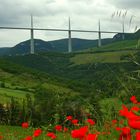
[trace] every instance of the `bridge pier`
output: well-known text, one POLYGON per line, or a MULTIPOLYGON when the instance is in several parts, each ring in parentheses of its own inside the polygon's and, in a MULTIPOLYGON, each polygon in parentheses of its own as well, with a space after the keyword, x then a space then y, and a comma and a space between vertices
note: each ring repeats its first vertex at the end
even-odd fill
POLYGON ((31 34, 30 47, 30 54, 34 54, 35 53, 34 50, 34 36, 33 23, 33 16, 31 14, 31 31, 30 29, 31 34))
POLYGON ((69 17, 69 24, 68 37, 68 52, 71 53, 72 51, 72 46, 71 33, 71 22, 69 17))
POLYGON ((123 19, 122 27, 123 31, 122 36, 122 40, 125 40, 125 29, 124 25, 124 21, 123 19))
POLYGON ((101 34, 100 23, 100 19, 99 21, 99 26, 98 24, 99 29, 98 34, 98 47, 101 47, 102 45, 101 38, 101 34))

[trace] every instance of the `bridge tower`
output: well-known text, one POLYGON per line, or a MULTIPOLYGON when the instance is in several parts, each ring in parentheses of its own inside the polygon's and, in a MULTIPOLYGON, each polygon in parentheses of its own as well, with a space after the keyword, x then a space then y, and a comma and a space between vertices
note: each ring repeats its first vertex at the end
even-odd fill
POLYGON ((69 25, 68 38, 68 52, 71 53, 72 51, 72 46, 71 33, 71 25, 70 16, 69 18, 69 25))
POLYGON ((102 44, 101 39, 101 28, 100 21, 99 19, 98 26, 99 29, 98 34, 98 47, 101 47, 102 44))
POLYGON ((31 32, 30 30, 31 34, 30 45, 30 54, 34 54, 35 53, 34 50, 34 36, 33 23, 33 15, 31 15, 31 32))

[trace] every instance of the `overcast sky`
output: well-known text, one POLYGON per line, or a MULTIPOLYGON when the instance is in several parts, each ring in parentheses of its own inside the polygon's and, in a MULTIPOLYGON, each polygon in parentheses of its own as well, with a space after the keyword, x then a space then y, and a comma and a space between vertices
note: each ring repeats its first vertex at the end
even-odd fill
MULTIPOLYGON (((124 14, 126 14, 125 21, 125 32, 134 32, 135 28, 140 25, 140 15, 139 17, 140 9, 139 11, 140 0, 0 0, 0 26, 23 27, 30 27, 30 14, 32 13, 34 17, 34 27, 43 28, 61 28, 68 29, 68 17, 71 16, 71 23, 72 29, 94 30, 98 30, 98 20, 101 19, 101 30, 114 31, 122 31, 122 18, 124 14)), ((22 41, 26 40, 30 38, 30 31, 8 30, 0 30, 0 47, 12 47, 18 43, 22 41)), ((39 38, 47 41, 50 40, 54 40, 62 38, 66 38, 68 33, 41 31, 35 31, 35 38, 39 38)), ((77 33, 72 33, 72 37, 82 38, 93 39, 97 38, 97 34, 77 33)), ((102 37, 111 37, 114 35, 104 35, 103 33, 102 37)))

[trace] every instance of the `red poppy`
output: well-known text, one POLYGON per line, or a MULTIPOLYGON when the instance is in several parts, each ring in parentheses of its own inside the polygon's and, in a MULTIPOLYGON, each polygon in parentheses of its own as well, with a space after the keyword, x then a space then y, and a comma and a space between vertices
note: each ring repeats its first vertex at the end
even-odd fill
POLYGON ((120 135, 119 140, 131 140, 131 129, 128 127, 124 127, 123 126, 122 131, 120 135))
POLYGON ((86 140, 97 140, 97 134, 88 134, 86 138, 86 140))
POLYGON ((117 130, 115 131, 121 131, 123 129, 119 127, 114 128, 117 130))
POLYGON ((73 117, 72 116, 68 116, 67 115, 66 120, 72 120, 73 117))
POLYGON ((52 139, 56 139, 56 135, 52 132, 49 132, 45 135, 51 138, 52 139))
POLYGON ((140 140, 140 132, 136 132, 136 140, 140 140))
POLYGON ((55 128, 57 131, 62 131, 62 126, 60 125, 56 125, 55 128))
POLYGON ((42 130, 40 129, 36 129, 34 132, 33 136, 36 137, 40 136, 42 132, 42 130))
POLYGON ((95 123, 96 122, 91 119, 87 119, 87 121, 90 125, 94 125, 95 123))
POLYGON ((129 110, 132 111, 136 111, 136 112, 140 110, 140 108, 136 106, 134 106, 129 110))
POLYGON ((23 140, 33 140, 32 136, 28 136, 23 140))
POLYGON ((72 138, 77 138, 81 139, 85 138, 88 131, 88 127, 86 126, 82 127, 80 129, 76 129, 71 132, 71 134, 72 138))
POLYGON ((130 99, 131 102, 135 104, 138 103, 137 98, 136 100, 136 96, 132 96, 130 99))
POLYGON ((115 124, 117 123, 117 120, 112 120, 112 123, 115 124))
POLYGON ((77 119, 73 119, 75 120, 72 120, 72 124, 77 125, 78 124, 78 120, 77 119))
POLYGON ((28 128, 29 126, 28 122, 23 122, 22 124, 22 128, 28 128))
POLYGON ((129 111, 127 107, 124 105, 121 107, 124 108, 119 111, 119 115, 122 116, 126 117, 128 119, 132 119, 135 120, 133 119, 137 120, 140 119, 140 116, 138 116, 131 111, 129 111))
POLYGON ((51 137, 55 134, 52 132, 48 132, 46 135, 46 136, 51 137))
POLYGON ((128 123, 131 128, 140 130, 140 120, 130 120, 132 119, 128 120, 128 123))

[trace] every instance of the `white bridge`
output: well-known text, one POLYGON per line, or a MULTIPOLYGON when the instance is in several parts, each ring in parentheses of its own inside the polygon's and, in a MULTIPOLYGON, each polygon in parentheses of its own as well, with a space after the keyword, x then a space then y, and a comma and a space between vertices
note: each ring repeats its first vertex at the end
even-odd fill
POLYGON ((52 28, 54 29, 50 28, 49 29, 47 28, 34 28, 33 25, 33 16, 31 16, 31 26, 30 28, 18 27, 0 27, 1 31, 3 29, 16 30, 14 29, 19 30, 30 30, 31 35, 30 48, 30 53, 33 54, 35 53, 34 48, 34 30, 42 30, 60 32, 68 32, 68 52, 71 53, 72 51, 72 43, 71 36, 71 32, 82 32, 93 33, 97 33, 98 35, 98 46, 99 48, 102 44, 101 34, 103 33, 108 34, 115 34, 119 33, 122 34, 122 40, 126 39, 125 38, 125 33, 126 33, 128 32, 124 32, 124 23, 123 26, 123 30, 122 32, 112 31, 101 31, 100 28, 100 20, 99 23, 99 29, 97 31, 93 30, 72 30, 71 27, 70 17, 69 20, 69 28, 67 29, 56 29, 52 28))

